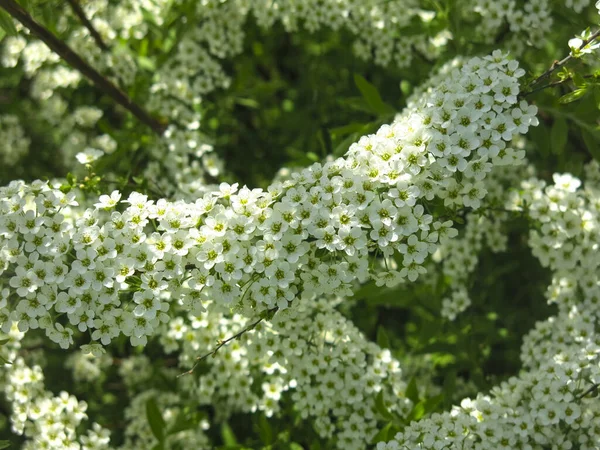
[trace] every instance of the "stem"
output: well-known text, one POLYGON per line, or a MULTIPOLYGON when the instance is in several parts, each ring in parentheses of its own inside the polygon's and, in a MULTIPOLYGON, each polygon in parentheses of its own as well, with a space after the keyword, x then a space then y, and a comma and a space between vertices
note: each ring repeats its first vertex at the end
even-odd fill
POLYGON ((94 27, 79 4, 78 0, 67 0, 73 10, 75 14, 87 29, 99 48, 104 51, 108 51, 109 49, 98 32, 94 27))
POLYGON ((600 385, 599 383, 594 383, 592 386, 576 398, 579 400, 585 397, 589 394, 596 390, 600 385))
MULTIPOLYGON (((526 96, 536 91, 530 89, 543 80, 547 78, 558 69, 560 68, 570 61, 573 57, 573 53, 571 52, 565 57, 559 61, 554 61, 550 68, 541 75, 532 81, 529 85, 530 90, 526 91, 523 91, 520 95, 521 98, 526 96)), ((600 29, 594 33, 587 39, 583 41, 578 50, 580 50, 587 46, 590 43, 600 36, 600 29)))
MULTIPOLYGON (((266 318, 266 315, 262 315, 260 318, 243 329, 239 332, 227 339, 222 341, 219 341, 217 346, 211 351, 202 356, 196 358, 196 360, 194 364, 190 370, 179 375, 178 374, 178 378, 185 375, 191 375, 194 371, 198 364, 203 360, 210 356, 215 356, 219 349, 226 345, 230 342, 241 337, 245 333, 253 329, 261 322, 266 318)), ((277 308, 268 311, 268 313, 276 312, 277 308)))
POLYGON ((162 135, 167 125, 160 122, 151 116, 141 107, 137 104, 124 92, 112 82, 97 71, 86 62, 65 43, 52 34, 50 31, 37 22, 14 0, 0 0, 0 7, 7 11, 12 17, 20 22, 31 31, 31 33, 42 41, 72 67, 80 72, 91 81, 98 88, 130 112, 143 123, 147 125, 155 132, 159 135, 162 135))

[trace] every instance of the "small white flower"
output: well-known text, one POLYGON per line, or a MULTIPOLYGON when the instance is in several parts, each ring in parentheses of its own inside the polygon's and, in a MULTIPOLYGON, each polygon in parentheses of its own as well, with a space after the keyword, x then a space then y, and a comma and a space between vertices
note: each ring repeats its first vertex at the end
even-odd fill
POLYGON ((81 164, 89 164, 95 161, 104 155, 103 151, 92 148, 86 148, 85 150, 76 154, 77 161, 81 164))

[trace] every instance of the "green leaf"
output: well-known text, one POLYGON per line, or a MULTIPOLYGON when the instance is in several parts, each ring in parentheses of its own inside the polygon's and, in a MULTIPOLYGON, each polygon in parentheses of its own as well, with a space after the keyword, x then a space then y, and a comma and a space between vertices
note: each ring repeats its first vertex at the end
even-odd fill
POLYGON ((387 421, 391 421, 393 418, 393 416, 389 411, 385 403, 383 395, 383 390, 380 390, 376 397, 375 406, 378 413, 387 421))
POLYGON ((14 36, 18 34, 16 27, 12 18, 4 9, 0 9, 0 27, 6 34, 10 36, 14 36))
POLYGON ((441 353, 446 353, 455 354, 457 351, 457 346, 454 344, 443 342, 434 342, 423 347, 413 352, 415 354, 441 353))
POLYGON ((352 133, 345 139, 341 142, 336 147, 333 151, 333 156, 341 156, 346 153, 351 145, 357 140, 358 134, 356 133, 352 133))
POLYGON ((447 373, 444 379, 443 386, 443 390, 445 405, 449 407, 452 403, 452 400, 456 390, 456 371, 450 369, 447 373))
POLYGON ((332 154, 333 150, 332 145, 331 135, 325 127, 321 127, 319 134, 317 135, 318 139, 323 151, 324 155, 332 154))
POLYGON ((4 440, 0 441, 0 449, 4 449, 10 447, 11 443, 11 442, 7 440, 4 440))
POLYGON ((10 338, 4 338, 6 339, 1 339, 0 342, 0 346, 2 346, 9 342, 10 340, 10 338))
POLYGON ((330 130, 331 135, 336 138, 347 135, 353 133, 359 133, 365 128, 365 124, 356 122, 349 123, 351 124, 343 126, 332 128, 330 130))
POLYGON ((415 404, 419 402, 419 395, 418 388, 416 383, 416 379, 414 376, 410 381, 407 387, 405 395, 410 400, 415 404))
POLYGON ((436 396, 420 402, 415 405, 412 410, 408 415, 407 420, 410 424, 411 421, 417 421, 425 415, 430 413, 436 409, 439 404, 443 401, 443 394, 436 396))
POLYGON ((237 440, 234 434, 232 429, 229 425, 228 423, 224 422, 221 426, 221 436, 225 446, 237 446, 238 444, 237 440))
POLYGON ((582 89, 577 89, 563 96, 559 99, 559 103, 562 104, 567 104, 578 100, 583 97, 586 93, 588 91, 584 88, 580 88, 582 89))
POLYGON ((196 427, 197 425, 186 417, 186 415, 184 412, 180 412, 177 417, 172 426, 168 430, 166 435, 175 434, 181 431, 188 430, 196 427))
POLYGON ((556 118, 553 125, 551 129, 551 147, 554 154, 560 154, 564 151, 568 138, 568 126, 566 120, 563 118, 556 118))
POLYGON ((269 421, 263 413, 259 417, 259 435, 263 443, 267 445, 272 444, 273 440, 273 431, 271 425, 269 421))
POLYGON ((387 334, 383 326, 380 325, 377 330, 377 344, 382 348, 389 349, 391 348, 388 335, 387 334))
POLYGON ((12 365, 12 362, 8 360, 7 359, 0 355, 0 365, 12 365))
POLYGON ((321 450, 321 446, 318 440, 314 440, 316 441, 312 442, 309 448, 311 450, 321 450))
POLYGON ((600 162, 600 146, 599 141, 596 136, 592 133, 588 131, 581 129, 582 137, 587 148, 589 152, 595 160, 600 162))
POLYGON ((163 417, 158 407, 154 398, 152 398, 147 401, 146 406, 146 411, 147 419, 151 429, 153 436, 158 440, 160 444, 164 444, 165 434, 165 422, 163 417))
POLYGON ((379 430, 379 431, 374 437, 370 443, 374 445, 380 442, 387 442, 388 438, 389 430, 392 428, 393 424, 392 422, 388 422, 384 427, 379 430))
POLYGON ((395 109, 383 101, 376 87, 359 74, 355 74, 354 79, 355 83, 367 104, 372 111, 373 112, 379 115, 391 114, 395 112, 395 109))

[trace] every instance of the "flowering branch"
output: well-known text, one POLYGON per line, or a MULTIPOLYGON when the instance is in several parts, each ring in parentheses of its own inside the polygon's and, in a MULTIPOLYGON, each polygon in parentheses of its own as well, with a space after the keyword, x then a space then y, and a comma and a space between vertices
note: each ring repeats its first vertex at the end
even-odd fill
POLYGON ((239 332, 227 339, 218 341, 218 345, 211 351, 202 356, 196 358, 196 361, 190 370, 179 375, 178 374, 178 378, 185 375, 191 375, 194 371, 198 364, 203 360, 210 356, 215 356, 219 350, 230 342, 234 340, 238 339, 247 332, 254 329, 258 324, 262 322, 265 318, 272 317, 274 313, 279 309, 277 307, 266 311, 262 314, 260 318, 243 329, 239 332))
POLYGON ((143 108, 136 103, 123 91, 111 81, 102 75, 86 62, 66 44, 55 36, 47 29, 36 21, 14 0, 0 0, 0 6, 14 18, 20 22, 57 54, 70 65, 89 79, 97 87, 130 112, 143 123, 147 125, 158 134, 162 135, 166 128, 166 124, 162 123, 148 114, 143 108))
MULTIPOLYGON (((550 68, 541 75, 532 81, 529 85, 530 89, 522 92, 519 97, 523 98, 542 89, 532 89, 535 86, 548 77, 557 70, 566 64, 572 59, 574 58, 574 52, 572 51, 565 57, 559 61, 554 61, 550 68)), ((583 49, 597 38, 600 36, 600 29, 595 32, 588 38, 582 41, 577 51, 579 51, 583 49)), ((552 83, 542 88, 550 87, 561 83, 552 83)))
POLYGON ((73 10, 74 13, 88 30, 90 34, 100 49, 104 51, 108 51, 109 49, 98 32, 90 21, 85 14, 78 1, 79 0, 67 0, 73 10))

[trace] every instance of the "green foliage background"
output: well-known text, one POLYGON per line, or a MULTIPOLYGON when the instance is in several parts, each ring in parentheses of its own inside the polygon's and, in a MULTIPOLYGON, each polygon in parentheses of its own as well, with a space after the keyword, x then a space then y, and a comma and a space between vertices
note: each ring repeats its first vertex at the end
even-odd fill
MULTIPOLYGON (((426 2, 440 11, 432 23, 414 25, 451 29, 456 37, 436 62, 420 54, 409 69, 382 68, 355 58, 347 43, 351 41, 344 31, 287 34, 279 24, 265 31, 252 22, 246 24, 245 52, 225 63, 225 71, 234 77, 230 89, 209 94, 201 106, 204 131, 226 163, 225 181, 266 188, 280 167, 303 167, 332 155, 341 156, 352 142, 393 119, 394 112, 402 109, 410 92, 442 63, 457 55, 483 54, 503 45, 505 37, 501 32, 491 46, 474 40, 472 18, 461 14, 460 1, 426 2)), ((434 282, 421 282, 393 289, 364 285, 342 310, 370 338, 391 349, 394 356, 408 364, 406 369, 412 380, 409 394, 417 404, 411 418, 447 408, 462 395, 483 391, 519 372, 519 348, 522 336, 551 311, 542 297, 550 277, 532 256, 525 240, 527 226, 524 219, 516 217, 509 222, 509 252, 498 255, 485 250, 469 283, 473 305, 453 323, 440 317, 441 302, 452 281, 433 273, 434 282), (420 380, 431 379, 442 387, 441 393, 429 393, 420 380), (426 354, 426 364, 417 361, 426 354)), ((598 113, 600 105, 600 75, 577 60, 553 79, 571 79, 557 87, 538 92, 530 98, 539 107, 540 126, 531 131, 527 158, 535 163, 542 177, 549 178, 552 173, 568 171, 581 176, 583 163, 600 156, 598 113)), ((122 441, 122 413, 129 399, 114 365, 93 385, 76 383, 63 367, 65 353, 33 333, 27 344, 32 359, 44 358, 47 386, 55 393, 67 389, 89 404, 88 415, 111 429, 116 446, 122 441)), ((4 184, 15 178, 31 179, 67 175, 54 156, 57 149, 52 126, 26 120, 37 104, 27 96, 30 86, 20 67, 0 70, 0 104, 2 112, 19 115, 32 141, 25 163, 14 170, 0 167, 0 182, 4 184)), ((329 448, 293 410, 291 400, 286 398, 283 416, 267 420, 262 414, 233 416, 225 425, 208 432, 220 448, 310 449, 329 448)), ((94 104, 106 112, 98 127, 118 140, 127 157, 101 162, 95 169, 99 176, 120 180, 125 192, 148 186, 138 178, 146 161, 145 146, 150 134, 93 87, 86 84, 74 92, 63 92, 71 105, 94 104)), ((565 42, 586 24, 595 22, 593 7, 582 17, 559 5, 551 40, 540 49, 527 50, 520 61, 531 79, 567 53, 565 42)), ((143 69, 129 94, 142 104, 147 98, 153 72, 173 47, 181 30, 172 26, 189 5, 185 3, 171 13, 173 19, 136 44, 143 69)), ((174 361, 151 344, 145 350, 158 374, 152 384, 168 392, 175 387, 160 372, 174 361)), ((37 0, 28 7, 44 25, 55 32, 60 9, 54 2, 37 0)), ((191 401, 179 427, 194 427, 202 417, 213 417, 215 411, 195 408, 191 401)), ((377 438, 386 440, 406 423, 391 415, 381 403, 380 414, 389 424, 377 438)), ((22 440, 9 432, 7 406, 0 403, 0 437, 17 446, 22 440)), ((155 404, 147 404, 147 414, 155 436, 165 436, 164 422, 155 404)), ((123 340, 112 348, 116 362, 138 351, 123 340)), ((103 190, 101 181, 88 184, 92 195, 103 190)))

